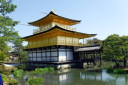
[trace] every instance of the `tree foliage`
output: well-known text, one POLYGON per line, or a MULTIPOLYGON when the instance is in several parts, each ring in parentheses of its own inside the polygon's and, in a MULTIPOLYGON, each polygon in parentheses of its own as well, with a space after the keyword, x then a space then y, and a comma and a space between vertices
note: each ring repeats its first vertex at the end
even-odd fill
POLYGON ((17 70, 19 69, 14 69, 14 72, 13 73, 15 77, 20 78, 23 76, 23 72, 25 72, 21 69, 17 70))
POLYGON ((102 41, 96 38, 92 38, 94 39, 87 39, 86 42, 87 47, 88 46, 97 45, 101 45, 102 43, 102 41))
POLYGON ((42 77, 38 77, 34 78, 36 77, 32 77, 28 79, 26 83, 28 85, 43 85, 44 79, 42 77))
POLYGON ((0 58, 2 58, 4 60, 5 57, 7 56, 8 52, 10 49, 7 45, 9 44, 7 43, 13 43, 18 42, 16 41, 20 39, 20 36, 19 36, 17 31, 15 31, 14 26, 18 24, 18 21, 15 21, 8 16, 8 14, 9 14, 14 11, 15 11, 16 5, 12 4, 12 0, 0 0, 0 58))
POLYGON ((128 54, 128 36, 124 36, 120 37, 119 35, 115 34, 109 36, 105 39, 103 47, 103 55, 104 59, 114 61, 118 67, 119 63, 119 61, 124 59, 124 67, 126 64, 125 65, 128 54))

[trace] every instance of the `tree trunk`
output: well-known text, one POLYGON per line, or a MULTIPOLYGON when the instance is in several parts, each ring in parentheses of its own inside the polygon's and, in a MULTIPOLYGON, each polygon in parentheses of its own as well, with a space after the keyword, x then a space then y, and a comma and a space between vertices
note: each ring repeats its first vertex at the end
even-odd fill
POLYGON ((124 59, 124 67, 126 67, 127 61, 125 56, 124 59))
POLYGON ((126 67, 127 60, 126 59, 127 56, 125 56, 125 53, 123 48, 122 51, 124 58, 124 67, 126 67))
POLYGON ((119 63, 114 59, 114 63, 115 62, 117 69, 119 67, 119 63))

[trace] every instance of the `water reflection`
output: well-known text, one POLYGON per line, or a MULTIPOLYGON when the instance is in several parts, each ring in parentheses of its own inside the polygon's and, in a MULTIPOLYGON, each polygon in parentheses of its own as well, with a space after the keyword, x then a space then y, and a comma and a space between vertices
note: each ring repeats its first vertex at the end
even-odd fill
POLYGON ((65 69, 67 70, 59 71, 54 72, 56 73, 50 74, 45 75, 47 74, 45 74, 43 75, 45 83, 44 85, 128 85, 128 75, 121 75, 109 74, 105 71, 107 70, 103 70, 103 71, 99 73, 93 72, 86 72, 85 70, 81 69, 65 69))

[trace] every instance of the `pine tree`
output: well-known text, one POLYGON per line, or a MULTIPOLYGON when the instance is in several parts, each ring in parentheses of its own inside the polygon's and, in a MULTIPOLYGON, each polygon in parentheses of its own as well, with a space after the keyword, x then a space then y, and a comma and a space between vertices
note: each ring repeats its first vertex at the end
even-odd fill
POLYGON ((21 38, 19 37, 21 36, 19 36, 17 31, 15 31, 14 26, 18 24, 19 22, 18 21, 14 21, 13 19, 8 16, 11 12, 15 11, 15 9, 17 6, 13 4, 12 5, 12 0, 0 0, 0 59, 3 60, 4 60, 8 53, 9 48, 10 49, 8 45, 8 43, 14 43, 21 38))

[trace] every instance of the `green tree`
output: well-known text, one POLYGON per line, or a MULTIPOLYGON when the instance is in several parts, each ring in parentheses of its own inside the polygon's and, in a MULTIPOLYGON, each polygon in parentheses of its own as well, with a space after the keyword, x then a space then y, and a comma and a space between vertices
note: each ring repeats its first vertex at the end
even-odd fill
POLYGON ((124 56, 124 67, 126 67, 128 56, 128 36, 122 36, 121 39, 120 45, 119 43, 122 53, 122 56, 124 56))
POLYGON ((23 39, 19 38, 20 39, 15 40, 14 45, 15 43, 15 47, 14 52, 19 55, 16 57, 20 57, 19 58, 20 63, 22 63, 26 62, 28 58, 28 54, 26 50, 25 52, 24 49, 25 47, 21 44, 23 43, 23 39))
POLYGON ((97 45, 101 45, 102 44, 102 40, 96 39, 98 38, 94 38, 92 39, 87 39, 86 42, 87 47, 88 46, 97 45))
POLYGON ((119 61, 124 59, 124 66, 126 66, 127 59, 128 53, 127 54, 128 50, 128 36, 124 36, 120 37, 119 35, 114 34, 109 36, 105 39, 103 47, 103 55, 104 59, 108 60, 113 61, 115 62, 117 67, 119 66, 119 61))
POLYGON ((4 60, 7 55, 8 55, 8 52, 10 49, 8 45, 8 43, 13 43, 18 39, 20 39, 20 36, 19 36, 17 31, 15 31, 14 26, 18 24, 18 21, 15 21, 8 16, 7 15, 14 11, 16 7, 16 5, 12 4, 12 0, 0 0, 0 59, 4 60))

